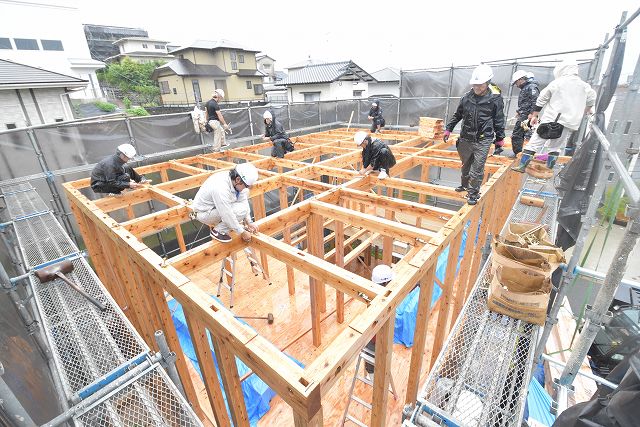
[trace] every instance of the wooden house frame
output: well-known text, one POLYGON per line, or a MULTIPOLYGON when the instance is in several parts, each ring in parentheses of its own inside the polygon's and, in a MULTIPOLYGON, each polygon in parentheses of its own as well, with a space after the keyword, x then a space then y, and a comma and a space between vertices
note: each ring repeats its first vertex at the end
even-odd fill
POLYGON ((268 157, 270 142, 139 167, 138 172, 161 177, 151 186, 92 201, 87 196, 88 178, 64 184, 65 191, 99 277, 148 344, 155 349, 154 331, 164 329, 171 348, 177 352, 177 366, 186 394, 199 416, 205 420, 203 408, 197 397, 166 302, 168 293, 182 305, 217 426, 230 426, 206 333, 211 336, 233 423, 237 426, 249 426, 248 418, 234 356, 239 358, 293 408, 295 426, 323 425, 323 401, 335 383, 367 343, 376 335, 376 359, 371 426, 385 426, 392 350, 395 308, 417 284, 421 289, 405 402, 415 402, 420 372, 432 364, 476 279, 488 233, 495 234, 505 221, 518 193, 521 175, 510 171, 511 160, 503 157, 488 157, 479 204, 470 207, 454 188, 428 183, 429 167, 461 168, 457 153, 414 132, 385 131, 383 138, 397 142, 391 146, 397 160, 389 178, 380 181, 375 173, 364 177, 358 174, 361 152, 353 143, 354 130, 338 129, 296 137, 296 150, 282 159, 268 157), (312 362, 301 368, 264 337, 235 318, 232 312, 212 299, 189 279, 189 274, 205 264, 218 263, 247 245, 237 236, 227 244, 212 241, 188 249, 180 226, 190 220, 190 202, 176 194, 199 187, 213 172, 233 168, 235 163, 250 161, 260 170, 260 180, 249 191, 253 214, 260 231, 248 245, 257 250, 267 273, 270 257, 286 262, 289 293, 295 293, 295 274, 309 275, 313 343, 317 346, 324 342, 319 316, 327 310, 326 288, 336 289, 335 317, 343 324, 345 294, 366 306, 312 362), (394 266, 395 279, 385 288, 342 268, 370 248, 374 241, 382 244, 383 263, 391 264, 395 244, 402 241, 405 253, 394 266), (174 229, 181 253, 165 260, 144 244, 142 238, 168 228, 174 229), (437 313, 430 308, 437 257, 449 247, 448 261, 437 313), (136 218, 134 205, 154 200, 166 208, 136 218), (279 194, 280 211, 266 216, 265 193, 279 194), (456 201, 462 206, 457 211, 434 206, 429 200, 434 197, 456 201), (431 361, 423 359, 427 334, 435 335, 431 361), (457 275, 455 266, 464 232, 467 242, 457 275), (110 214, 118 210, 126 214, 128 220, 117 222, 110 214), (428 330, 429 317, 438 314, 436 330, 428 330))

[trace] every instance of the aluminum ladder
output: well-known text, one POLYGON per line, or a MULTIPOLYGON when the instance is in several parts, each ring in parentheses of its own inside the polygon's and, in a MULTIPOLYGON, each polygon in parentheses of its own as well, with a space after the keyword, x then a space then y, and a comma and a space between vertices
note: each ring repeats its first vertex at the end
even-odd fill
MULTIPOLYGON (((217 292, 217 297, 220 297, 222 287, 224 287, 230 291, 230 308, 233 308, 233 294, 235 286, 236 267, 237 257, 235 252, 232 255, 222 260, 220 270, 220 275, 217 292), (227 279, 225 284, 225 278, 227 279)), ((245 247, 244 252, 255 276, 262 275, 265 280, 270 280, 269 277, 264 270, 253 248, 245 247)))

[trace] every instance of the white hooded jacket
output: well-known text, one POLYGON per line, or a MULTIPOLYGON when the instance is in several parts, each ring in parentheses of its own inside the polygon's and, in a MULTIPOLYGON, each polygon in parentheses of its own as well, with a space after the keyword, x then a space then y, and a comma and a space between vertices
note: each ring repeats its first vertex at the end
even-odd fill
POLYGON ((560 63, 554 69, 554 75, 555 79, 545 88, 540 93, 536 101, 537 111, 544 107, 540 123, 547 123, 555 121, 558 114, 561 114, 558 122, 568 128, 575 131, 579 128, 586 107, 590 107, 594 106, 596 98, 596 92, 578 76, 578 67, 575 61, 568 60, 560 63))

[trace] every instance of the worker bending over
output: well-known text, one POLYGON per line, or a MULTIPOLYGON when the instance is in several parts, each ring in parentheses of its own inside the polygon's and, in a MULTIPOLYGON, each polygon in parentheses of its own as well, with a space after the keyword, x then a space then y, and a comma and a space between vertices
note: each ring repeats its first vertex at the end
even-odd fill
POLYGON ((231 242, 230 230, 234 231, 241 235, 242 239, 247 242, 251 240, 251 234, 258 231, 257 226, 251 222, 248 196, 250 187, 255 184, 258 178, 258 171, 252 163, 243 163, 237 165, 233 170, 217 172, 208 178, 199 189, 193 201, 192 208, 196 215, 197 220, 210 226, 210 234, 212 238, 221 242, 231 242))
POLYGON ((130 144, 122 144, 117 147, 116 153, 102 159, 92 170, 90 183, 92 190, 96 193, 104 193, 121 194, 122 190, 141 188, 145 182, 150 182, 136 172, 132 167, 126 163, 136 156, 136 149, 130 144))
POLYGON ((287 134, 282 124, 278 120, 274 118, 271 112, 267 110, 264 112, 263 117, 265 125, 265 133, 262 138, 266 142, 272 141, 273 145, 271 153, 272 157, 284 158, 286 153, 294 151, 294 145, 289 139, 287 134))
POLYGON ((358 172, 362 175, 368 174, 372 171, 379 171, 378 179, 385 179, 388 175, 390 170, 396 163, 396 159, 391 151, 385 143, 378 139, 372 140, 366 131, 357 131, 354 136, 354 141, 358 147, 362 147, 362 158, 363 168, 358 172))
POLYGON ((491 144, 495 139, 496 147, 502 147, 505 134, 504 104, 500 89, 491 83, 493 76, 492 70, 488 65, 482 64, 473 71, 470 82, 472 89, 462 97, 456 111, 446 127, 443 138, 446 143, 456 124, 462 120, 462 127, 459 138, 456 143, 456 148, 462 163, 461 185, 454 190, 459 192, 468 191, 468 205, 475 205, 480 197, 480 187, 483 181, 485 164, 491 144))
POLYGON ((560 149, 567 141, 573 132, 578 129, 585 113, 590 113, 596 101, 596 92, 578 76, 578 66, 574 60, 565 60, 554 68, 554 80, 540 92, 533 111, 530 116, 531 125, 541 122, 522 154, 519 165, 511 169, 520 172, 525 172, 527 166, 537 152, 548 146, 547 167, 551 169, 555 165, 560 149), (544 111, 540 121, 538 117, 540 112, 544 107, 544 111), (554 133, 548 130, 554 128, 554 133))

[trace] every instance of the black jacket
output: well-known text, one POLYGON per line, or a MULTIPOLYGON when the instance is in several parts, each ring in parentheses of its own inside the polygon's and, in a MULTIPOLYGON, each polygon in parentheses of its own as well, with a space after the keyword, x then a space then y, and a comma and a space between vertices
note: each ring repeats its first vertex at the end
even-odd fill
POLYGON ((472 90, 463 96, 456 111, 447 125, 445 130, 452 131, 458 122, 463 121, 460 136, 462 140, 483 141, 503 140, 505 136, 505 128, 504 105, 500 90, 497 86, 490 85, 487 93, 482 96, 476 96, 472 90))
POLYGON ((270 138, 272 142, 281 139, 288 139, 286 132, 282 124, 273 117, 269 126, 265 120, 265 136, 270 138))
POLYGON ((525 85, 520 90, 518 98, 518 108, 516 112, 518 116, 518 119, 522 121, 527 120, 529 114, 534 111, 539 93, 540 93, 537 80, 531 77, 526 80, 525 85))
POLYGON ((375 107, 371 107, 368 115, 373 118, 374 121, 378 120, 383 119, 382 110, 380 105, 380 101, 377 99, 373 101, 378 105, 375 107))
POLYGON ((389 171, 391 167, 395 165, 396 161, 394 155, 384 142, 378 139, 370 140, 370 138, 368 143, 362 150, 363 167, 365 168, 372 164, 374 170, 378 170, 381 168, 385 169, 389 171))
POLYGON ((143 179, 140 175, 136 173, 134 169, 126 165, 117 153, 103 159, 94 167, 91 173, 91 187, 95 193, 110 193, 119 194, 125 189, 129 188, 131 179, 139 183, 143 179))

